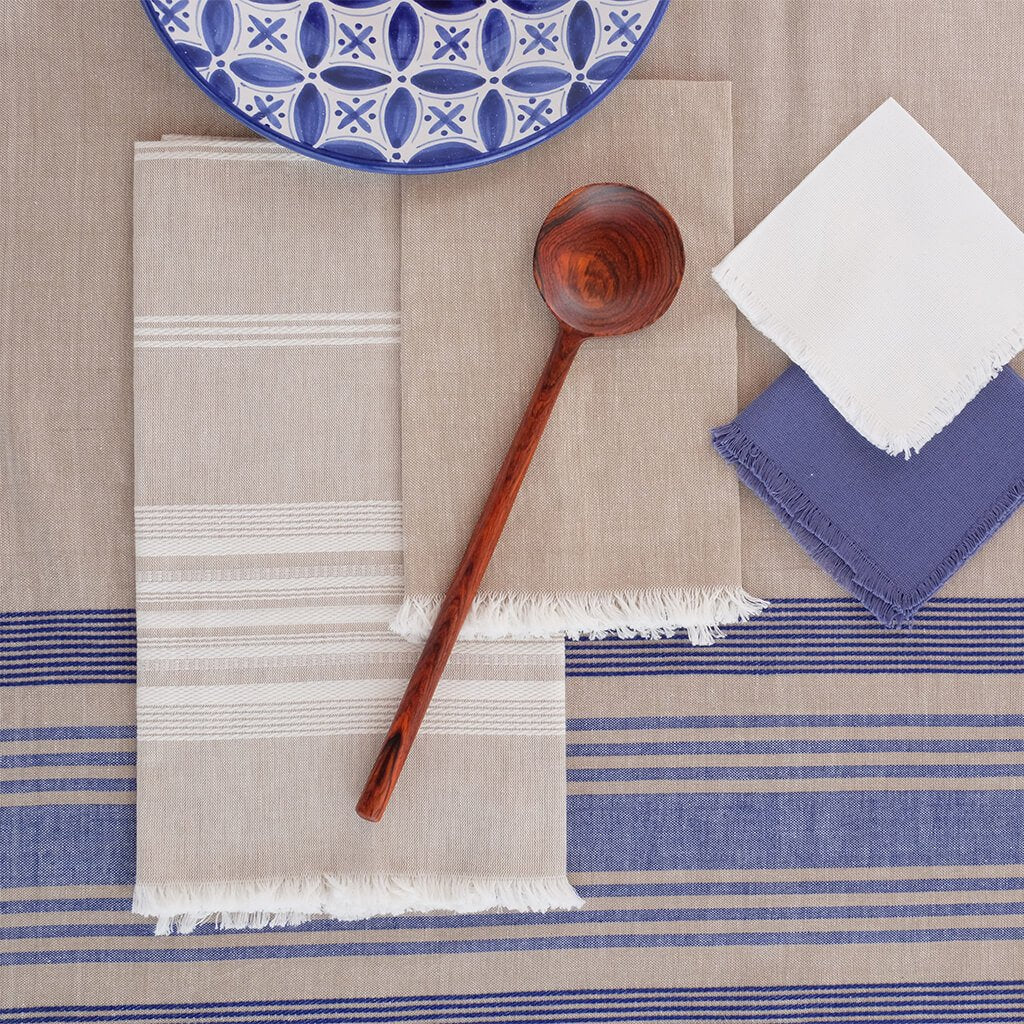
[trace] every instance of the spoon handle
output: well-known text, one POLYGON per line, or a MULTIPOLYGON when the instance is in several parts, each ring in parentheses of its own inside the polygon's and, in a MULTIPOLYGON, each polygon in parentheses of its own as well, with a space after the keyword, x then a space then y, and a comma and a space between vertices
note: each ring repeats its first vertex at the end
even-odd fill
POLYGON ((370 821, 379 821, 385 810, 422 721, 483 578, 540 439, 584 335, 563 325, 509 450, 495 480, 466 549, 445 596, 436 619, 379 754, 357 804, 357 814, 370 821))

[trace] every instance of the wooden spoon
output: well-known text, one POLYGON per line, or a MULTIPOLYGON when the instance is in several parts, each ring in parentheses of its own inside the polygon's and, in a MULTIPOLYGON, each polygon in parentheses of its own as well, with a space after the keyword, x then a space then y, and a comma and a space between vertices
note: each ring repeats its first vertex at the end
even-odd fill
POLYGON ((377 822, 383 814, 423 718, 487 568, 549 416, 580 345, 587 337, 624 335, 646 327, 663 315, 677 294, 684 270, 684 253, 680 233, 670 214, 646 193, 622 184, 591 184, 570 193, 551 210, 538 235, 534 256, 534 277, 543 298, 560 323, 560 333, 450 585, 387 736, 356 806, 359 816, 377 822))

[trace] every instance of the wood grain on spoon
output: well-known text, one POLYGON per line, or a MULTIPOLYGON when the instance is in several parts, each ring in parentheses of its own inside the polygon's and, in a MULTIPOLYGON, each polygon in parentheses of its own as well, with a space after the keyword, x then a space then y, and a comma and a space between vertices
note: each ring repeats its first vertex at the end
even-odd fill
POLYGON ((544 429, 580 345, 587 337, 629 334, 650 325, 668 309, 681 284, 685 259, 678 227, 665 209, 647 194, 622 184, 594 184, 578 189, 561 200, 548 215, 537 238, 534 256, 534 278, 545 301, 559 321, 560 332, 444 599, 388 733, 357 804, 357 814, 373 822, 381 818, 490 561, 544 429))

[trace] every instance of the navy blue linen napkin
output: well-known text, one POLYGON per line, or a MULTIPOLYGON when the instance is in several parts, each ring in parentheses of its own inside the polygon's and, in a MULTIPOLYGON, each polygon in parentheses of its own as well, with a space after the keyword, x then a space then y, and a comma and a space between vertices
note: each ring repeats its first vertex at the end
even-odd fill
POLYGON ((735 466, 742 481, 769 505, 787 529, 818 564, 887 626, 907 625, 918 610, 1008 518, 1024 498, 1024 381, 1011 369, 1003 370, 953 421, 927 443, 914 460, 896 460, 866 440, 838 412, 802 369, 793 365, 731 423, 712 432, 714 447, 735 466))

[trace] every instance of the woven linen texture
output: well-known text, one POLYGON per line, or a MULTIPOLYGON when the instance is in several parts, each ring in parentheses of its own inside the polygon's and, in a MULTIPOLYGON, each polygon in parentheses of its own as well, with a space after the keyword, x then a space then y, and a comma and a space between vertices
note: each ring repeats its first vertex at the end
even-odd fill
POLYGON ((190 930, 209 918, 229 927, 298 924, 321 912, 344 920, 415 910, 547 909, 579 902, 565 878, 563 654, 560 641, 476 645, 457 653, 443 679, 386 819, 374 825, 355 816, 355 802, 419 652, 387 629, 402 595, 398 347, 398 195, 394 179, 337 171, 262 142, 181 139, 137 146, 135 175, 135 298, 136 524, 138 655, 138 817, 135 910, 158 917, 158 928, 190 930), (282 216, 253 216, 268 205, 282 216))
MULTIPOLYGON (((711 747, 605 748, 618 763, 588 761, 594 749, 571 747, 569 768, 692 773, 698 753, 737 778, 568 782, 569 868, 594 917, 437 915, 349 924, 321 920, 287 930, 160 936, 130 911, 135 853, 134 568, 131 469, 131 143, 173 132, 224 137, 240 127, 194 91, 131 3, 100 1, 7 6, 0 14, 9 174, 2 178, 0 430, 12 441, 0 463, 0 599, 5 609, 0 724, 0 791, 0 1002, 64 1021, 86 1006, 97 1021, 144 1015, 175 1021, 432 1015, 441 1020, 537 1020, 540 1005, 553 1017, 749 1016, 768 1023, 789 1015, 822 1024, 851 1019, 964 1021, 1023 1017, 1024 939, 1012 911, 1024 900, 1024 852, 996 844, 1019 836, 1021 755, 1010 748, 1024 726, 1020 682, 1024 520, 1015 515, 920 613, 913 632, 884 630, 806 555, 759 499, 740 488, 744 583, 775 606, 709 650, 674 642, 605 641, 567 647, 569 742, 705 742, 711 747), (723 823, 762 859, 744 867, 690 862, 707 835, 674 811, 687 803, 708 816, 729 804, 737 813, 723 823), (652 833, 609 831, 610 809, 654 803, 671 813, 654 819, 661 861, 643 860, 652 833), (747 828, 748 808, 762 808, 778 823, 797 806, 802 853, 792 853, 762 818, 747 828), (863 867, 837 865, 847 847, 860 853, 863 867), (813 772, 817 779, 749 777, 813 772), (822 754, 802 744, 844 744, 822 754)), ((1018 225, 1024 224, 1024 102, 1016 85, 1024 43, 1024 4, 800 0, 675 0, 639 72, 653 78, 733 80, 736 237, 743 238, 885 97, 895 95, 1018 225)), ((739 320, 740 407, 766 389, 787 364, 780 349, 739 320)))
POLYGON ((590 181, 620 181, 648 191, 669 210, 681 227, 688 261, 680 293, 663 319, 631 337, 586 340, 576 359, 465 627, 470 635, 661 635, 684 627, 695 644, 711 644, 727 624, 744 620, 763 607, 740 587, 738 492, 711 450, 706 429, 735 414, 735 314, 709 275, 732 241, 732 125, 729 83, 627 82, 596 110, 553 141, 517 158, 481 169, 470 177, 414 180, 403 184, 402 366, 403 472, 408 598, 395 628, 415 635, 427 630, 557 334, 557 324, 538 294, 531 274, 534 238, 550 208, 565 194, 590 181))

